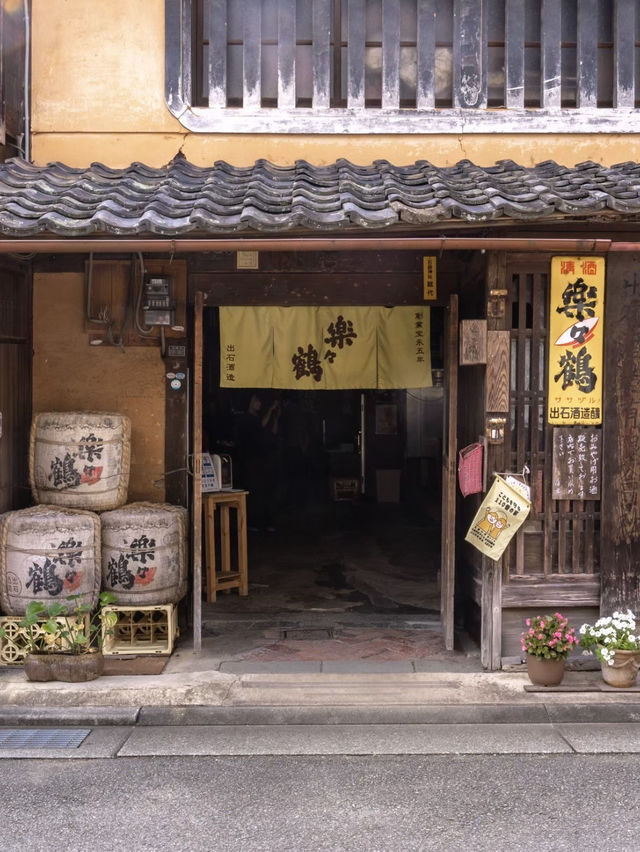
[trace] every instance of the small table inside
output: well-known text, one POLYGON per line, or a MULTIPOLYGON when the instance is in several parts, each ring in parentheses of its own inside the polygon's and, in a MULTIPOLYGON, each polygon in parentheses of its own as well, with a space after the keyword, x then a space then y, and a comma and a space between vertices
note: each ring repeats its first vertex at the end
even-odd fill
POLYGON ((215 602, 217 592, 238 588, 240 596, 248 596, 246 501, 247 491, 231 489, 213 492, 207 492, 202 494, 204 513, 206 573, 207 583, 207 602, 215 602), (232 570, 231 545, 230 509, 236 509, 237 559, 236 570, 232 570), (220 570, 216 570, 216 525, 219 535, 220 570), (219 507, 219 522, 217 526, 215 515, 219 507))

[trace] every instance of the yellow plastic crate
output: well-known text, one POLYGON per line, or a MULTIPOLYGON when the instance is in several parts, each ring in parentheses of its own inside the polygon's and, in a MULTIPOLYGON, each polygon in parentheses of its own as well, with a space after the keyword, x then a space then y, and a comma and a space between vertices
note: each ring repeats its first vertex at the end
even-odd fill
MULTIPOLYGON (((6 636, 0 638, 0 665, 22 665, 28 652, 27 643, 27 629, 19 626, 19 622, 23 619, 23 616, 0 616, 0 626, 6 630, 6 636)), ((33 629, 37 637, 45 633, 40 626, 34 625, 33 629)), ((55 619, 58 623, 64 624, 64 618, 59 617, 55 619)), ((88 629, 87 617, 84 617, 85 633, 88 629)), ((70 622, 75 624, 75 616, 70 622)))
POLYGON ((178 634, 176 605, 170 604, 144 607, 124 606, 108 606, 103 608, 104 613, 115 612, 119 618, 110 635, 103 627, 103 654, 112 656, 123 655, 168 655, 172 653, 175 638, 178 634))

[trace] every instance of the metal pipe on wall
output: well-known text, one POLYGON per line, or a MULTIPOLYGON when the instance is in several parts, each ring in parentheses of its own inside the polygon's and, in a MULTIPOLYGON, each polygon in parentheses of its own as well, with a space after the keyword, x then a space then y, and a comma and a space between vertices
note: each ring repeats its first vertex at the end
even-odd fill
POLYGON ((48 238, 0 239, 0 253, 41 253, 61 254, 94 252, 108 254, 144 252, 169 254, 226 251, 252 251, 277 252, 414 250, 423 251, 476 250, 530 252, 577 252, 581 253, 640 252, 640 242, 616 241, 609 239, 490 237, 387 237, 383 236, 317 237, 228 237, 135 239, 93 238, 48 238))

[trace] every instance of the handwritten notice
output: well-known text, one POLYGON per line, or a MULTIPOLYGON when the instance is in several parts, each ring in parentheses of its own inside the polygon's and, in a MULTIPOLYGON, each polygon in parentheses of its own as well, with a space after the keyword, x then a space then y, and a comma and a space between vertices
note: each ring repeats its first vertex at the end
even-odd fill
POLYGON ((553 463, 552 498, 556 500, 600 500, 602 432, 598 429, 561 427, 553 429, 553 463))

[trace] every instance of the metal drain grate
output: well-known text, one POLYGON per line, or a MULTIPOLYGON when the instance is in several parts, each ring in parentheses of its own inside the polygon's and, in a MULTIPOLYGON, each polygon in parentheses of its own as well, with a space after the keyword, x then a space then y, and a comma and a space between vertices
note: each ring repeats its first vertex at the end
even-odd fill
POLYGON ((78 748, 88 735, 91 729, 0 729, 0 749, 65 749, 78 748))
POLYGON ((280 638, 292 640, 325 640, 334 638, 333 628, 286 628, 280 630, 280 638))

